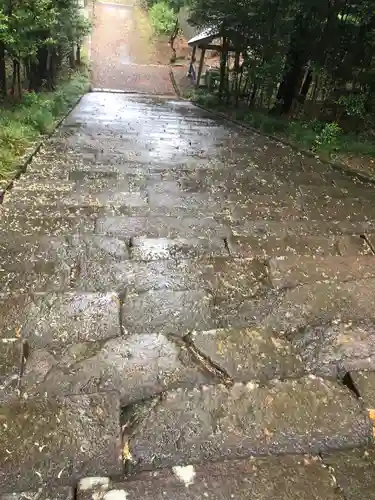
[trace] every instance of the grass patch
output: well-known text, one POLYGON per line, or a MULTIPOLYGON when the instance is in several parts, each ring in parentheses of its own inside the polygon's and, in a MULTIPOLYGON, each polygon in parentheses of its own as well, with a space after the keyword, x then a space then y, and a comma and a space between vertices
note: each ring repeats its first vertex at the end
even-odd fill
POLYGON ((218 97, 203 90, 190 89, 183 96, 209 109, 225 113, 230 117, 269 135, 274 135, 286 139, 304 149, 333 158, 340 154, 362 156, 375 157, 375 141, 365 134, 360 135, 344 133, 336 123, 327 123, 316 120, 311 121, 297 120, 290 120, 251 110, 244 106, 237 108, 219 102, 218 97))
POLYGON ((56 124, 69 110, 75 103, 79 97, 88 91, 88 75, 84 72, 75 72, 68 80, 61 83, 55 92, 43 92, 39 94, 32 92, 26 93, 21 101, 15 104, 3 103, 0 115, 0 182, 12 178, 16 172, 22 157, 33 144, 44 135, 52 132, 56 124))

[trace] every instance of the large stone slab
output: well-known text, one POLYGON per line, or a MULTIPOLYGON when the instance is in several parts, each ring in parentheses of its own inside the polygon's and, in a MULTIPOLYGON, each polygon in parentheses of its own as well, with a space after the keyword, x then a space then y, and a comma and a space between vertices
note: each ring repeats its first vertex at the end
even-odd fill
POLYGON ((129 453, 136 468, 144 469, 247 456, 288 453, 308 453, 366 444, 371 434, 371 424, 359 403, 347 388, 333 382, 316 378, 303 378, 299 380, 279 382, 263 387, 257 387, 254 383, 236 384, 229 389, 219 385, 190 391, 184 390, 170 391, 145 417, 135 429, 129 442, 129 453))
POLYGON ((356 449, 354 450, 349 450, 334 454, 323 454, 323 462, 330 467, 338 487, 344 496, 345 500, 375 500, 375 478, 374 474, 375 460, 375 454, 373 449, 356 449))
POLYGON ((287 291, 282 295, 265 321, 265 325, 281 335, 287 335, 292 338, 297 332, 309 327, 316 327, 328 325, 332 322, 372 322, 375 318, 375 314, 373 306, 373 299, 375 292, 375 279, 339 283, 333 282, 304 285, 287 291))
POLYGON ((201 366, 193 361, 185 345, 179 347, 162 335, 154 334, 142 334, 112 339, 104 343, 92 342, 74 344, 61 351, 42 349, 31 350, 25 365, 21 386, 22 394, 30 397, 38 394, 52 396, 63 394, 77 394, 108 390, 116 390, 120 395, 122 405, 127 405, 156 395, 168 389, 179 387, 190 387, 214 382, 215 378, 201 366))
POLYGON ((277 257, 270 260, 269 267, 271 280, 273 285, 278 288, 289 288, 304 284, 334 281, 338 285, 346 281, 350 281, 370 279, 375 277, 375 255, 365 255, 363 256, 347 256, 343 257, 339 256, 299 256, 277 257))
POLYGON ((82 486, 78 490, 77 500, 101 500, 120 499, 137 500, 141 498, 145 500, 162 500, 166 498, 172 498, 176 500, 195 500, 199 498, 208 498, 212 500, 225 500, 233 498, 240 500, 300 500, 309 492, 309 498, 316 500, 343 500, 343 496, 335 489, 330 472, 324 468, 317 457, 281 457, 259 459, 237 460, 214 464, 208 463, 196 466, 190 465, 146 473, 142 473, 133 480, 124 482, 109 482, 86 489, 88 481, 82 482, 82 486))
POLYGON ((123 333, 154 333, 173 334, 181 337, 194 330, 206 330, 215 326, 215 319, 212 309, 212 297, 203 290, 179 291, 162 290, 156 291, 151 290, 142 294, 136 294, 127 296, 124 301, 121 311, 123 333))
POLYGON ((43 398, 18 401, 0 407, 0 483, 4 492, 21 491, 37 489, 47 482, 57 482, 64 479, 71 481, 84 475, 113 474, 121 474, 122 467, 120 458, 121 448, 119 417, 120 410, 118 396, 115 392, 102 394, 80 395, 50 399, 43 398))
POLYGON ((372 323, 354 323, 348 322, 341 322, 320 326, 312 326, 301 330, 300 334, 294 337, 294 345, 299 352, 308 371, 324 376, 331 377, 344 377, 348 371, 353 372, 360 370, 375 370, 375 330, 372 323))
POLYGON ((120 302, 116 293, 101 294, 97 293, 66 293, 61 294, 35 295, 31 300, 21 296, 13 305, 10 299, 4 303, 4 309, 14 307, 15 311, 7 310, 10 318, 14 317, 14 323, 7 323, 7 328, 19 328, 21 336, 26 340, 30 346, 62 345, 80 341, 90 341, 101 340, 120 335, 120 324, 119 320, 120 302))
POLYGON ((300 358, 287 341, 281 340, 259 329, 253 328, 248 329, 214 330, 199 333, 191 336, 195 346, 199 351, 227 373, 234 381, 242 381, 257 380, 263 382, 270 379, 299 377, 303 374, 303 368, 300 358))

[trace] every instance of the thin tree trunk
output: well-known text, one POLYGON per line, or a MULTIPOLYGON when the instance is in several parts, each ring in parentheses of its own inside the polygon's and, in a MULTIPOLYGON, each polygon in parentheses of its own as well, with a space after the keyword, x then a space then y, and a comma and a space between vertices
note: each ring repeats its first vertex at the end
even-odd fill
POLYGON ((0 95, 4 97, 7 95, 7 90, 6 71, 5 50, 5 46, 1 41, 0 44, 0 95))
POLYGON ((20 61, 17 61, 17 76, 18 94, 18 95, 21 100, 22 96, 23 92, 22 93, 21 75, 21 66, 20 61))
POLYGON ((227 39, 224 35, 223 39, 223 43, 220 61, 220 73, 219 94, 219 99, 222 100, 224 90, 226 82, 226 77, 227 59, 228 55, 227 44, 227 39))

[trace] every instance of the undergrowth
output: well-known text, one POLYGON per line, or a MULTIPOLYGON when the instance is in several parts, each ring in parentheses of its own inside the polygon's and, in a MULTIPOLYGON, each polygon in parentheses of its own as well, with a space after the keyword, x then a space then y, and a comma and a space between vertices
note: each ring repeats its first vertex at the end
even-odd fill
POLYGON ((33 92, 26 92, 20 102, 13 103, 6 101, 0 104, 0 182, 11 178, 15 173, 23 156, 34 143, 44 135, 52 132, 58 120, 62 118, 76 102, 78 98, 88 90, 88 76, 85 71, 74 72, 69 79, 60 84, 55 92, 42 92, 37 94, 33 92))
POLYGON ((300 119, 292 120, 274 116, 267 113, 249 109, 246 105, 240 104, 238 108, 218 102, 218 97, 203 90, 191 89, 183 96, 209 109, 224 112, 232 118, 241 122, 269 135, 273 135, 287 139, 304 149, 334 158, 339 154, 359 155, 371 157, 375 155, 375 143, 368 131, 360 131, 356 133, 345 133, 337 123, 314 120, 308 120, 300 119))

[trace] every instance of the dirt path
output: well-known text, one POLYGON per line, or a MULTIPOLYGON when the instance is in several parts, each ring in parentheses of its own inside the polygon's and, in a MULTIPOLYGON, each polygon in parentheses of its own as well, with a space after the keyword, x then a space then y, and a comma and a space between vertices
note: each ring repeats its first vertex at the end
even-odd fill
POLYGON ((136 5, 131 5, 123 3, 106 3, 98 2, 95 7, 94 27, 92 35, 91 61, 92 69, 92 83, 94 88, 120 90, 153 94, 174 94, 174 90, 170 80, 168 65, 159 64, 160 58, 155 44, 152 39, 152 34, 146 14, 136 5))

